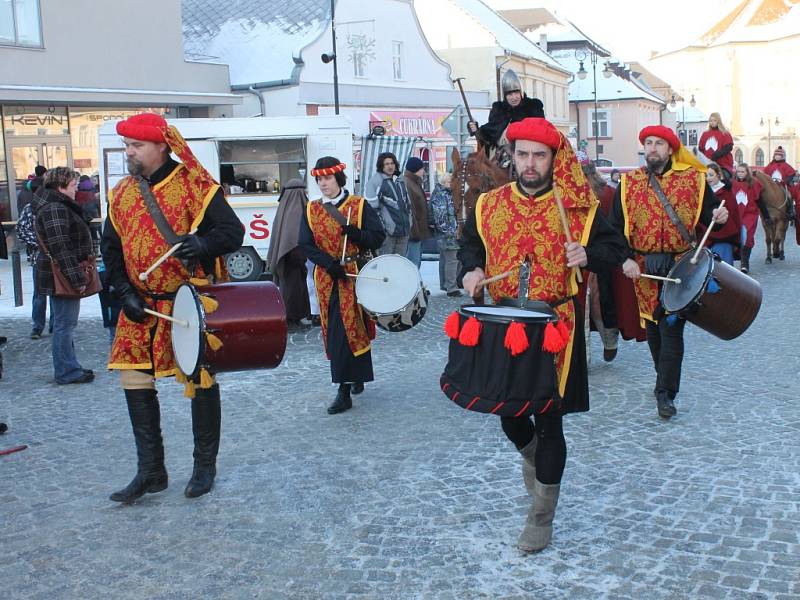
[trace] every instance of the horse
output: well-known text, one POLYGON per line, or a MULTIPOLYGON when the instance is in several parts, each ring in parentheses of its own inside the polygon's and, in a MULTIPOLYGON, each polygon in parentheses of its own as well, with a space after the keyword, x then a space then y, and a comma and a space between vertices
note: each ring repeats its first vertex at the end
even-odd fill
POLYGON ((511 181, 512 177, 508 170, 487 157, 484 151, 480 149, 467 155, 463 161, 458 149, 454 148, 451 156, 453 165, 452 197, 457 221, 457 234, 459 238, 464 224, 475 208, 479 195, 506 184, 511 181))
POLYGON ((791 200, 782 186, 776 182, 765 173, 761 171, 753 170, 753 175, 762 186, 760 198, 765 204, 771 220, 770 224, 765 223, 762 218, 762 225, 765 233, 766 243, 766 263, 771 265, 773 257, 781 260, 785 260, 784 244, 788 227, 788 204, 791 200))

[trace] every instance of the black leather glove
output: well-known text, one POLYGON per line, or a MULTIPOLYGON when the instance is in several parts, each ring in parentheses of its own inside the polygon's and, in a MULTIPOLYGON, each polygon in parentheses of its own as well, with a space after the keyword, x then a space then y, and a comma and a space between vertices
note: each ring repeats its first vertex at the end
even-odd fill
POLYGON ((125 284, 115 289, 122 305, 122 309, 127 318, 137 323, 142 323, 146 320, 148 315, 143 311, 146 306, 144 301, 130 284, 125 284))
POLYGON ((346 272, 343 266, 338 262, 334 262, 326 269, 327 273, 335 280, 343 280, 347 278, 346 272))
POLYGON ((194 259, 201 260, 207 257, 207 246, 206 242, 201 236, 190 234, 180 238, 181 246, 175 251, 174 256, 185 260, 194 259))
POLYGON ((350 224, 348 225, 343 225, 341 229, 343 235, 347 235, 349 240, 356 243, 362 241, 362 230, 358 227, 354 225, 350 224))

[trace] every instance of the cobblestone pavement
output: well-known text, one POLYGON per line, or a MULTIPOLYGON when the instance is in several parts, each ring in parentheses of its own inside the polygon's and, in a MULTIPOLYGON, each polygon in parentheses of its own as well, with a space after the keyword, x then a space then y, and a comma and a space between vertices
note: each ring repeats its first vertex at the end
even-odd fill
POLYGON ((438 296, 421 326, 403 334, 380 334, 374 352, 377 379, 344 415, 328 416, 324 409, 334 396, 317 329, 292 334, 284 363, 274 371, 223 375, 223 433, 217 484, 211 495, 190 501, 181 494, 192 467, 190 409, 175 382, 160 383, 170 488, 126 508, 108 501, 108 494, 128 482, 134 471, 134 449, 124 401, 115 376, 103 370, 108 343, 98 320, 82 321, 76 342, 79 356, 99 374, 94 384, 62 387, 53 384, 48 340, 27 340, 27 321, 0 318, 0 331, 11 339, 5 350, 7 375, 0 383, 0 418, 11 425, 0 448, 26 443, 29 449, 0 459, 0 596, 7 599, 182 598, 567 599, 796 599, 800 597, 800 413, 798 406, 797 298, 800 294, 800 251, 792 244, 786 261, 767 266, 756 252, 753 274, 764 284, 765 301, 757 321, 740 339, 725 343, 690 325, 678 416, 666 423, 657 418, 652 392, 654 376, 645 344, 624 343, 614 363, 603 363, 595 333, 591 371, 592 411, 565 419, 569 453, 552 545, 539 555, 524 556, 514 548, 528 508, 517 455, 493 417, 465 412, 448 401, 437 387, 448 349, 441 323, 459 301, 438 296))

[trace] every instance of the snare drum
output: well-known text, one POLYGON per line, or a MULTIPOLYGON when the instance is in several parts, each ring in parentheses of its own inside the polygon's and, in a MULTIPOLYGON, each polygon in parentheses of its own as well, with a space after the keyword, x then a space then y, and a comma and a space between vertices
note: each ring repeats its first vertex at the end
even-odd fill
POLYGON ((360 270, 355 283, 355 291, 358 302, 371 317, 375 319, 377 325, 386 331, 395 332, 406 331, 420 322, 426 313, 429 294, 423 283, 419 270, 411 261, 402 256, 394 254, 385 254, 372 259, 360 270))
POLYGON ((724 340, 731 340, 742 334, 750 325, 758 314, 762 299, 762 289, 758 282, 722 261, 708 249, 704 247, 699 254, 697 264, 690 263, 694 252, 686 253, 670 270, 668 277, 681 279, 681 283, 665 282, 661 294, 661 301, 667 313, 675 313, 710 333, 724 340))
POLYGON ((465 345, 463 339, 451 339, 447 365, 440 379, 441 388, 447 397, 465 409, 502 416, 524 416, 560 409, 560 401, 555 354, 542 349, 546 327, 558 319, 551 306, 543 302, 529 301, 525 308, 500 305, 464 305, 458 312, 458 328, 462 333, 468 319, 475 318, 480 324, 477 345, 465 345), (515 355, 509 348, 506 340, 512 323, 516 329, 515 334, 525 336, 527 340, 527 349, 515 355))
POLYGON ((196 377, 203 367, 214 373, 275 368, 280 364, 286 348, 287 330, 285 307, 277 286, 271 282, 238 282, 197 287, 188 283, 180 286, 175 297, 172 317, 188 322, 188 327, 173 322, 171 330, 173 351, 179 370, 188 377, 196 377), (210 298, 215 306, 213 310, 204 308, 202 296, 210 298), (209 342, 209 335, 213 335, 222 344, 216 351, 212 347, 216 342, 209 342))

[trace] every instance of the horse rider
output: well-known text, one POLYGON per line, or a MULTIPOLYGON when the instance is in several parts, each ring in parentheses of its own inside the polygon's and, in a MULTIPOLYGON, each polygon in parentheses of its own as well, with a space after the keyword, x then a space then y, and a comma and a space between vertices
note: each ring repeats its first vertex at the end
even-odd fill
POLYGON ((794 203, 789 193, 788 187, 789 183, 798 172, 786 162, 786 153, 782 146, 778 146, 775 150, 773 156, 773 160, 764 168, 764 172, 783 188, 786 199, 787 207, 787 217, 791 223, 795 217, 795 210, 794 203))
POLYGON ((537 98, 529 98, 524 92, 519 78, 513 70, 509 69, 503 75, 501 83, 503 100, 495 101, 492 105, 487 123, 479 127, 477 121, 470 121, 467 125, 469 132, 486 148, 487 156, 490 156, 490 151, 502 148, 508 144, 505 133, 509 124, 531 117, 545 118, 544 110, 542 101, 537 98))

